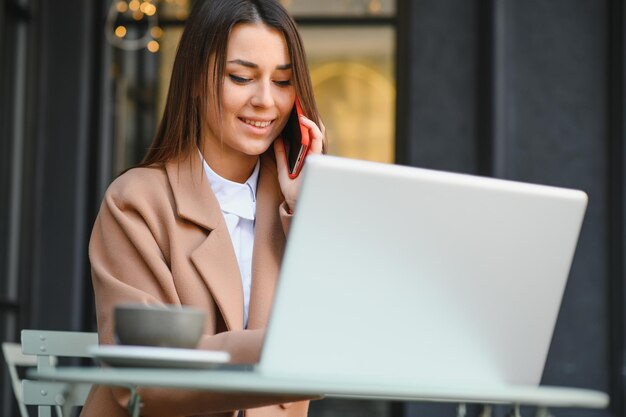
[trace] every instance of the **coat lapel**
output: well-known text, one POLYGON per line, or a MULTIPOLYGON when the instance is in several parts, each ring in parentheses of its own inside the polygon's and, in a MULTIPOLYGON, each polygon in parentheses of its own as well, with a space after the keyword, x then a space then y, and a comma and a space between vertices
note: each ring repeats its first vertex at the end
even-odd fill
POLYGON ((249 312, 248 329, 266 328, 269 317, 278 276, 281 259, 285 243, 285 236, 279 217, 279 207, 283 199, 277 179, 275 162, 270 157, 262 157, 259 182, 257 188, 257 200, 254 249, 252 263, 252 282, 249 312))
POLYGON ((191 260, 209 289, 220 311, 229 330, 238 330, 243 328, 243 292, 239 269, 230 236, 218 202, 205 175, 200 156, 192 151, 190 156, 166 163, 166 170, 173 192, 177 213, 180 217, 201 226, 208 231, 208 236, 191 254, 191 260))

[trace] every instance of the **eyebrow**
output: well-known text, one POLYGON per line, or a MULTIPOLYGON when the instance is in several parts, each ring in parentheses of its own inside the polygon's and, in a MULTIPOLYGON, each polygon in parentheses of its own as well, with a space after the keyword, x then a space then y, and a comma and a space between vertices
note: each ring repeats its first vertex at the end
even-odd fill
MULTIPOLYGON (((251 68, 255 68, 255 69, 259 67, 258 64, 248 61, 239 59, 235 59, 227 62, 233 64, 238 64, 243 66, 251 68)), ((275 68, 278 70, 287 70, 292 68, 292 64, 288 62, 288 64, 277 65, 275 68)))

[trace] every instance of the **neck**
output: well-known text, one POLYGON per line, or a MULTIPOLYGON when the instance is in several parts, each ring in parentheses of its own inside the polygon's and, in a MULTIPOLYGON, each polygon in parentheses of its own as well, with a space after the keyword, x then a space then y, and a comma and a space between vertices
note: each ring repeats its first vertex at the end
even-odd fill
POLYGON ((223 178, 238 183, 245 183, 252 173, 260 156, 254 155, 247 155, 224 148, 220 146, 213 146, 205 140, 203 152, 203 156, 206 162, 211 168, 216 173, 223 178))

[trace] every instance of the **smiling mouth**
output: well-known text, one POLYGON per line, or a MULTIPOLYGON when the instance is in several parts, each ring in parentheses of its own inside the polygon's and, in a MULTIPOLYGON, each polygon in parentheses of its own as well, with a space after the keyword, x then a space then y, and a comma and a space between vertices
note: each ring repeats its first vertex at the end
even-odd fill
POLYGON ((249 125, 260 128, 264 128, 269 126, 273 124, 274 120, 266 121, 253 120, 244 118, 239 118, 241 121, 249 125))

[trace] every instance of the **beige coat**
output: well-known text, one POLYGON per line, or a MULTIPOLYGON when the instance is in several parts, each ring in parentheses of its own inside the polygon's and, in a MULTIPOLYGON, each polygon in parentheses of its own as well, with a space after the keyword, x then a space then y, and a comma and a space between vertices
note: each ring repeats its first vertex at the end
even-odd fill
MULTIPOLYGON (((289 220, 277 180, 275 162, 266 156, 262 156, 257 195, 257 206, 248 329, 243 329, 243 290, 238 266, 228 230, 218 203, 205 176, 200 159, 194 152, 193 157, 170 162, 163 167, 135 168, 116 179, 107 191, 92 232, 89 251, 95 295, 100 344, 113 344, 113 308, 119 303, 127 302, 180 304, 201 308, 207 312, 207 322, 199 348, 229 351, 234 363, 253 363, 258 361, 274 293, 289 220)), ((294 399, 263 396, 226 394, 151 388, 139 390, 144 404, 141 414, 145 416, 194 416, 199 415, 232 416, 235 409, 254 408, 246 412, 246 416, 263 417, 302 417, 307 415, 308 401, 267 406, 294 399)), ((125 416, 129 391, 101 386, 92 390, 81 415, 85 417, 109 417, 125 416)))

